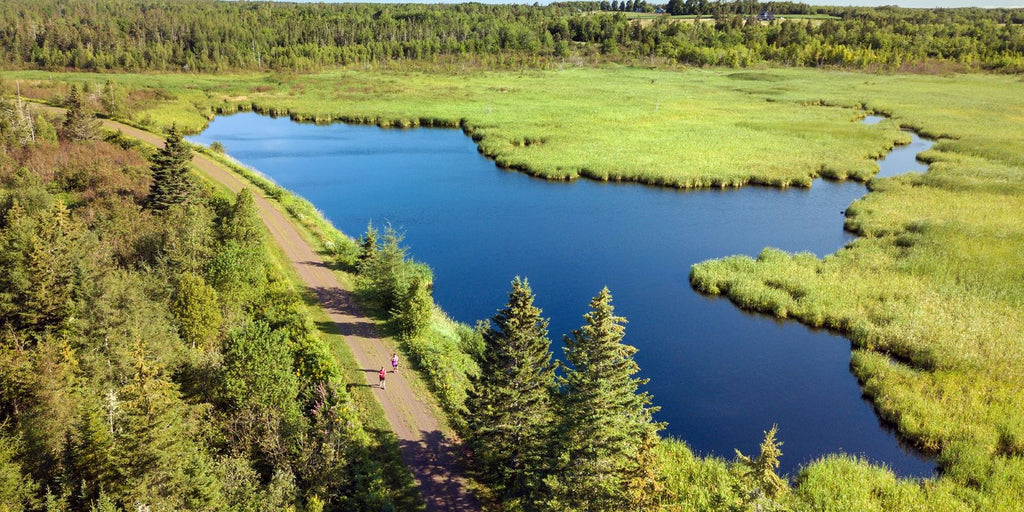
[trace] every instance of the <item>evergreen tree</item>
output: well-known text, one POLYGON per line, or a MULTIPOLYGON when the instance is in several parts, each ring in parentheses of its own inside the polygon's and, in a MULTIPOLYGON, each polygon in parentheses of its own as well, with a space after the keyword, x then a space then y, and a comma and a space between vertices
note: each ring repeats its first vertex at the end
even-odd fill
POLYGON ((159 149, 152 159, 152 165, 153 181, 148 199, 149 208, 160 211, 166 210, 173 205, 187 202, 194 194, 194 185, 189 170, 192 154, 191 150, 182 139, 173 125, 169 132, 163 148, 159 149))
POLYGON ((50 207, 49 212, 36 219, 25 219, 22 208, 12 208, 9 217, 16 223, 34 221, 34 232, 27 239, 25 245, 10 248, 23 253, 7 255, 18 262, 9 270, 16 279, 4 294, 13 296, 17 325, 34 328, 40 331, 63 328, 66 321, 73 317, 75 311, 74 290, 77 270, 83 260, 82 255, 83 236, 78 225, 73 222, 65 205, 59 200, 50 207))
POLYGON ((218 249, 215 242, 215 216, 213 211, 205 205, 197 204, 186 204, 181 207, 168 210, 159 216, 160 228, 158 242, 139 255, 147 263, 153 265, 162 264, 167 266, 171 275, 182 275, 187 272, 199 273, 209 266, 218 249))
POLYGON ((183 341, 195 348, 206 349, 210 347, 221 325, 222 319, 216 290, 206 283, 202 277, 190 272, 185 272, 181 277, 171 305, 171 310, 177 322, 179 334, 183 341))
POLYGON ((113 80, 108 79, 103 86, 101 94, 101 103, 109 116, 118 118, 125 117, 127 113, 126 109, 127 95, 126 91, 113 80))
POLYGON ((361 260, 358 268, 360 276, 366 284, 366 288, 371 298, 385 311, 390 313, 398 304, 400 298, 409 288, 409 282, 412 277, 406 257, 406 249, 401 246, 402 235, 390 225, 385 228, 383 237, 379 249, 371 252, 369 248, 374 246, 372 227, 368 229, 367 237, 364 241, 364 254, 373 254, 361 260))
POLYGON ((0 432, 0 511, 9 512, 21 512, 25 510, 37 510, 38 504, 35 496, 38 486, 16 460, 20 443, 17 439, 9 437, 0 432))
POLYGON ((243 188, 236 196, 236 201, 225 218, 221 228, 221 235, 223 240, 234 240, 243 246, 257 246, 263 242, 263 224, 255 204, 255 199, 249 188, 243 188))
POLYGON ((196 414, 181 398, 177 386, 156 363, 147 359, 140 344, 134 351, 134 376, 117 391, 121 420, 115 423, 114 432, 116 479, 105 484, 117 495, 122 497, 124 505, 155 510, 216 510, 224 507, 218 480, 214 477, 212 461, 201 443, 194 440, 189 421, 196 414))
POLYGON ((415 275, 409 282, 407 288, 398 299, 396 307, 391 313, 396 324, 402 336, 409 338, 417 337, 429 324, 433 311, 434 304, 431 295, 429 283, 423 278, 415 275))
POLYGON ((785 478, 779 476, 776 472, 780 464, 779 459, 782 454, 781 449, 782 441, 776 441, 777 425, 773 425, 771 429, 765 433, 765 437, 760 446, 760 454, 755 458, 747 457, 737 450, 737 461, 742 473, 741 481, 744 486, 743 494, 747 502, 755 505, 759 511, 766 502, 771 503, 776 498, 788 491, 788 484, 785 478))
POLYGON ((65 105, 66 111, 65 120, 62 126, 62 133, 66 139, 72 142, 91 141, 97 139, 100 123, 100 121, 93 116, 84 106, 80 94, 76 85, 72 85, 67 99, 65 105))
POLYGON ((36 139, 36 130, 35 123, 19 95, 17 103, 10 103, 0 98, 0 147, 0 151, 6 152, 9 147, 21 147, 32 144, 36 139))
POLYGON ((371 223, 368 223, 366 232, 364 236, 360 238, 359 242, 360 248, 360 252, 358 257, 360 264, 376 256, 376 252, 378 251, 378 231, 371 223))
POLYGON ((551 395, 555 379, 547 330, 548 321, 540 317, 541 310, 533 305, 534 297, 527 281, 517 277, 513 282, 507 305, 493 317, 492 324, 484 333, 484 352, 481 359, 479 376, 473 379, 473 388, 467 397, 469 442, 482 474, 490 477, 507 502, 518 502, 523 510, 536 510, 545 498, 543 481, 548 469, 548 446, 552 432, 551 395))
POLYGON ((635 509, 628 490, 638 484, 631 481, 651 459, 646 452, 652 448, 649 441, 664 426, 652 420, 651 395, 637 391, 647 380, 633 377, 640 370, 633 357, 637 349, 623 343, 625 318, 614 315, 610 291, 605 287, 590 303, 591 311, 584 315, 586 324, 565 338, 565 354, 568 364, 564 378, 560 417, 562 422, 562 460, 567 460, 559 493, 568 508, 595 511, 610 511, 635 509))
POLYGON ((57 130, 49 120, 44 116, 40 114, 35 117, 35 138, 37 142, 56 143, 58 140, 57 130))

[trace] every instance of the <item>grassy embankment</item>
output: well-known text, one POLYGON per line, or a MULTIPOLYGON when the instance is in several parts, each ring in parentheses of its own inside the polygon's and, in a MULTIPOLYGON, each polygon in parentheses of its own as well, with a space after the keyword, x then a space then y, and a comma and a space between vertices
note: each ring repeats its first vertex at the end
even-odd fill
MULTIPOLYGON (((879 410, 914 444, 936 452, 947 474, 936 483, 897 482, 891 475, 845 458, 833 458, 804 470, 798 494, 806 505, 831 494, 833 503, 868 503, 855 508, 910 508, 914 502, 950 509, 1007 509, 1024 499, 1024 279, 1024 204, 1022 88, 1019 78, 986 76, 889 76, 795 70, 667 72, 635 69, 571 70, 562 72, 474 73, 452 77, 419 73, 338 72, 302 77, 261 75, 222 77, 113 75, 114 80, 140 88, 145 84, 166 88, 172 97, 137 111, 136 121, 198 129, 213 112, 252 108, 314 121, 346 120, 391 125, 462 125, 498 163, 555 179, 582 175, 605 179, 629 179, 675 186, 711 186, 753 183, 806 185, 814 175, 869 177, 874 167, 870 160, 900 138, 891 121, 871 128, 853 123, 857 111, 821 105, 861 106, 893 115, 896 122, 943 139, 925 155, 933 164, 929 173, 870 182, 873 193, 849 208, 847 226, 864 236, 850 247, 824 259, 766 251, 759 260, 737 257, 695 265, 691 277, 698 290, 727 295, 742 307, 839 329, 855 343, 852 366, 879 410), (846 480, 862 483, 833 487, 846 480)), ((74 75, 73 79, 102 82, 107 76, 74 75)), ((26 79, 52 74, 17 73, 26 79)))

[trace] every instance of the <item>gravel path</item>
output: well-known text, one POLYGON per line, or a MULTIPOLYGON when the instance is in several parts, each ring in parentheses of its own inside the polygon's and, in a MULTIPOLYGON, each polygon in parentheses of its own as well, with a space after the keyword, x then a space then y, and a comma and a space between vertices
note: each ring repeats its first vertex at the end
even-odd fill
MULTIPOLYGON (((439 419, 432 408, 417 397, 403 373, 410 371, 403 367, 396 373, 390 373, 390 357, 394 351, 389 341, 377 334, 373 321, 358 312, 351 291, 342 287, 332 272, 311 247, 299 235, 294 226, 285 215, 273 207, 256 187, 224 169, 202 155, 194 155, 193 165, 237 194, 245 186, 254 192, 256 205, 275 242, 280 246, 307 287, 315 293, 323 307, 345 338, 364 374, 368 385, 377 387, 379 367, 387 367, 386 390, 374 389, 374 393, 381 404, 401 446, 402 457, 418 482, 428 512, 480 511, 478 503, 468 491, 457 460, 452 453, 454 443, 441 431, 439 419)), ((104 119, 104 127, 122 131, 125 135, 158 146, 163 146, 163 137, 104 119)))

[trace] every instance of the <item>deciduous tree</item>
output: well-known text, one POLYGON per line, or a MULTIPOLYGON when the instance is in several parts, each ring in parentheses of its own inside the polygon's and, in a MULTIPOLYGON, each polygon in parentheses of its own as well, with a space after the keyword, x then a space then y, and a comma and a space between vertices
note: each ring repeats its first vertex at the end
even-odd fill
POLYGON ((204 281, 202 277, 190 272, 181 275, 171 306, 171 310, 177 322, 178 332, 184 342, 195 348, 209 348, 217 333, 222 321, 219 306, 217 292, 204 281))

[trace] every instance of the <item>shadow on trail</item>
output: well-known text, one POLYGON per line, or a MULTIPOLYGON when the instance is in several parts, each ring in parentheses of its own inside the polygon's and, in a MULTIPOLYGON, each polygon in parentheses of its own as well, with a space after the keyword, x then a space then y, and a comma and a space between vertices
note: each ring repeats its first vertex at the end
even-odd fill
POLYGON ((458 511, 481 510, 476 500, 466 489, 464 484, 450 478, 451 474, 458 474, 462 471, 452 470, 460 464, 453 453, 451 443, 438 431, 421 431, 422 439, 415 441, 399 441, 403 457, 407 465, 411 470, 415 479, 419 482, 428 512, 437 511, 458 511))
POLYGON ((296 265, 304 265, 320 267, 330 269, 333 267, 327 263, 323 261, 303 261, 301 262, 295 262, 296 265))
POLYGON ((354 320, 360 316, 355 304, 352 294, 346 291, 330 287, 311 287, 307 289, 314 295, 325 311, 331 314, 336 314, 352 318, 352 320, 338 323, 330 322, 318 322, 320 329, 325 332, 336 332, 346 336, 352 336, 373 337, 375 326, 372 322, 365 320, 354 320))
POLYGON ((408 471, 403 460, 404 454, 393 431, 389 429, 380 429, 367 425, 363 428, 376 442, 381 448, 365 455, 369 457, 380 457, 381 469, 385 470, 383 474, 389 490, 393 493, 392 500, 395 506, 394 510, 401 511, 419 512, 424 510, 422 494, 420 489, 417 485, 417 479, 408 471))

